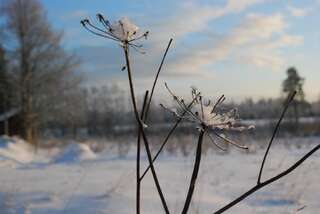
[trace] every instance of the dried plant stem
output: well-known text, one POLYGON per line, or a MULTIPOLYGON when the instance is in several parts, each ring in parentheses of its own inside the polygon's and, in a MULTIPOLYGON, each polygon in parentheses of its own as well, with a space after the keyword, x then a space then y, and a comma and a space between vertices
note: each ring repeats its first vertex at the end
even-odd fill
MULTIPOLYGON (((178 126, 182 120, 182 116, 181 119, 180 117, 172 127, 166 136, 161 145, 159 149, 154 157, 152 162, 154 162, 158 157, 162 151, 164 147, 173 133, 174 133, 175 130, 178 126)), ((150 169, 150 165, 149 165, 141 176, 141 179, 143 179, 146 174, 149 170, 150 169)), ((187 106, 187 109, 189 109, 193 104, 195 102, 195 98, 194 98, 191 103, 187 106)), ((188 112, 186 111, 184 111, 182 115, 183 116, 188 112)))
POLYGON ((164 209, 166 213, 169 213, 169 211, 159 183, 158 179, 152 160, 151 152, 149 146, 148 140, 145 133, 144 129, 144 125, 139 115, 138 110, 136 103, 135 95, 134 90, 131 72, 131 69, 129 55, 129 48, 126 44, 123 48, 124 50, 128 75, 129 85, 131 98, 133 106, 134 113, 141 133, 143 139, 147 154, 148 159, 153 177, 156 187, 162 203, 164 209))
POLYGON ((200 131, 197 146, 196 155, 193 172, 191 178, 187 195, 183 209, 182 214, 187 214, 188 210, 189 209, 193 194, 197 178, 200 166, 202 151, 203 136, 205 132, 204 129, 200 131))
MULTIPOLYGON (((177 128, 179 124, 182 120, 183 119, 178 119, 171 129, 170 130, 166 137, 165 138, 159 149, 154 157, 152 161, 153 164, 158 157, 162 151, 164 147, 173 133, 174 133, 175 129, 177 128)), ((140 179, 142 180, 148 171, 149 171, 151 167, 150 163, 148 166, 142 174, 140 179)))
POLYGON ((320 149, 320 144, 319 144, 311 150, 299 160, 292 165, 292 166, 275 176, 263 182, 261 182, 257 184, 249 190, 222 208, 215 212, 214 213, 214 214, 218 214, 222 213, 235 205, 246 198, 247 197, 263 187, 278 180, 279 179, 287 175, 293 171, 299 166, 314 153, 318 150, 320 149))
POLYGON ((150 97, 146 108, 146 120, 147 118, 150 106, 153 96, 154 92, 157 82, 159 76, 162 69, 162 67, 164 63, 164 61, 166 57, 170 47, 173 40, 172 37, 169 41, 169 42, 163 56, 157 72, 155 77, 151 91, 150 97))
POLYGON ((263 170, 264 165, 268 154, 271 146, 275 137, 276 133, 277 133, 283 118, 290 104, 294 98, 294 97, 296 94, 296 92, 295 92, 290 95, 289 96, 286 103, 285 107, 284 107, 281 115, 279 120, 278 121, 274 130, 272 136, 270 140, 262 161, 258 176, 257 183, 258 185, 261 181, 261 178, 263 170))
MULTIPOLYGON (((141 140, 141 136, 140 129, 138 129, 137 146, 136 165, 136 213, 139 214, 140 214, 140 200, 141 202, 140 195, 141 184, 140 175, 140 154, 141 146, 140 142, 141 140)), ((144 98, 143 105, 140 116, 142 121, 144 121, 146 113, 146 107, 148 96, 148 91, 146 91, 144 98)))
MULTIPOLYGON (((147 119, 150 106, 154 92, 157 81, 163 65, 165 59, 173 39, 170 39, 164 54, 154 80, 150 96, 148 100, 148 90, 145 95, 143 106, 141 114, 141 120, 145 123, 147 119)), ((138 129, 137 146, 137 156, 136 169, 137 167, 136 180, 137 184, 136 189, 136 214, 140 214, 140 204, 141 200, 140 195, 141 183, 142 179, 140 179, 140 159, 141 137, 141 133, 140 129, 138 129)))
POLYGON ((267 185, 272 183, 287 175, 293 171, 299 166, 314 153, 318 150, 320 149, 320 144, 315 147, 306 154, 303 157, 288 168, 282 172, 263 182, 261 182, 261 178, 263 170, 264 164, 266 160, 268 154, 273 141, 279 129, 282 120, 290 104, 294 98, 296 92, 295 92, 288 96, 287 102, 284 108, 276 126, 273 132, 272 136, 270 140, 267 148, 260 168, 256 185, 240 196, 214 213, 215 214, 219 214, 224 212, 240 202, 250 195, 267 185))
MULTIPOLYGON (((169 41, 169 42, 163 56, 157 72, 155 77, 151 91, 151 93, 146 107, 145 114, 145 119, 142 121, 145 122, 148 116, 149 110, 153 96, 154 92, 157 82, 159 76, 161 71, 166 57, 172 43, 173 39, 171 38, 169 41)), ((138 138, 138 142, 139 144, 141 139, 140 135, 140 131, 139 129, 138 138)), ((140 180, 142 180, 148 170, 146 170, 141 177, 140 180)), ((153 163, 155 159, 153 157, 153 163)), ((150 164, 148 168, 149 170, 150 166, 150 164)), ((170 137, 169 135, 168 139, 170 137)))

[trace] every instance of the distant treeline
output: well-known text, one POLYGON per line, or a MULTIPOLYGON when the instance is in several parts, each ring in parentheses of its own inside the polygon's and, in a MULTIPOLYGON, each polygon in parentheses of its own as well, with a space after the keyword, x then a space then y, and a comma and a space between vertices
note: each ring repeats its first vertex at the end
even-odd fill
MULTIPOLYGON (((99 86, 101 87, 81 88, 79 92, 65 100, 64 111, 59 111, 47 124, 42 127, 48 134, 63 137, 67 136, 72 137, 91 136, 95 137, 110 136, 116 136, 120 134, 134 135, 137 127, 131 111, 131 104, 129 100, 128 94, 116 86, 99 86)), ((252 123, 260 128, 271 128, 279 116, 283 107, 284 99, 262 99, 255 101, 249 98, 239 103, 226 103, 220 107, 222 111, 232 108, 237 108, 242 121, 252 123)), ((155 134, 157 131, 160 134, 168 131, 175 121, 172 114, 165 110, 158 104, 152 103, 150 113, 148 124, 153 124, 149 128, 149 132, 155 134)), ((299 103, 301 124, 317 123, 318 120, 306 119, 307 118, 316 118, 320 117, 320 102, 309 103, 305 102, 300 104, 299 103)), ((294 124, 289 122, 294 118, 293 109, 289 109, 286 116, 285 125, 289 130, 294 130, 294 124)), ((180 128, 180 132, 192 132, 187 123, 183 123, 180 128)), ((142 99, 138 105, 141 106, 142 99)))

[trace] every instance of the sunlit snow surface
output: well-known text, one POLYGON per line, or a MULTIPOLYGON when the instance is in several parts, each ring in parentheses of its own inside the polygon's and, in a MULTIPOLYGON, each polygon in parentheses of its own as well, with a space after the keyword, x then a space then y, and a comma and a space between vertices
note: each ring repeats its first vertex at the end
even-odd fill
MULTIPOLYGON (((87 145, 72 144, 66 147, 50 151, 42 149, 38 151, 37 156, 22 140, 9 138, 2 138, 0 143, 0 213, 51 213, 113 213, 120 214, 135 213, 135 168, 134 143, 129 153, 124 157, 117 157, 116 148, 108 148, 97 154, 93 153, 87 145)), ((192 205, 189 213, 211 213, 253 186, 256 182, 258 169, 263 155, 263 150, 247 153, 239 152, 234 150, 224 155, 210 150, 203 158, 192 205)), ((260 190, 225 213, 319 213, 320 205, 319 201, 320 195, 320 153, 317 153, 292 174, 260 190), (298 212, 298 208, 304 208, 298 212)), ((165 153, 156 164, 159 179, 171 213, 181 213, 193 165, 193 155, 186 157, 179 155, 169 155, 165 153)), ((280 172, 304 154, 314 145, 319 142, 319 138, 302 138, 295 139, 296 143, 301 141, 302 147, 277 145, 271 149, 266 166, 263 178, 267 178, 280 172)), ((148 174, 142 182, 142 213, 164 213, 151 176, 148 174)), ((144 155, 142 163, 143 168, 148 164, 144 155)))

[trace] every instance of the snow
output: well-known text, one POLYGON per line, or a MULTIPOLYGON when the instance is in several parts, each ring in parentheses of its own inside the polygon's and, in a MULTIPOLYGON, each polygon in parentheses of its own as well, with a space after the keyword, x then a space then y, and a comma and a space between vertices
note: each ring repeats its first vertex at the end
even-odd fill
MULTIPOLYGON (((27 143, 17 138, 0 138, 0 190, 0 207, 1 213, 33 213, 38 214, 47 213, 51 214, 66 213, 109 213, 126 214, 135 212, 135 167, 134 144, 126 157, 117 157, 116 152, 117 148, 110 147, 98 154, 94 153, 87 144, 73 144, 57 149, 42 149, 35 153, 27 143), (2 164, 9 161, 16 165, 2 164)), ((210 149, 203 157, 190 213, 211 213, 256 184, 257 174, 264 150, 258 150, 246 153, 233 150, 226 154, 218 153, 210 149)), ((226 213, 295 213, 300 208, 304 208, 297 213, 319 213, 320 186, 318 182, 320 178, 320 152, 316 154, 290 175, 256 192, 226 213)), ((163 191, 172 214, 181 212, 192 170, 194 156, 170 155, 165 153, 155 165, 163 191)), ((304 142, 303 146, 283 144, 272 147, 270 155, 267 160, 263 179, 269 178, 285 169, 297 160, 317 143, 319 143, 319 138, 300 138, 292 142, 304 142)), ((164 213, 151 176, 149 172, 142 182, 142 213, 155 214, 164 213)), ((147 167, 147 158, 142 156, 142 168, 147 167)))
POLYGON ((14 138, 4 137, 5 138, 1 138, 0 145, 0 157, 3 159, 15 161, 21 163, 28 163, 32 161, 33 159, 33 148, 28 144, 24 141, 18 138, 14 138))
POLYGON ((62 152, 54 158, 53 162, 56 163, 64 163, 75 162, 79 161, 95 159, 97 157, 95 153, 94 153, 88 145, 84 144, 79 144, 73 143, 71 144, 66 146, 62 152))
POLYGON ((94 159, 98 156, 94 153, 88 145, 79 143, 71 143, 66 146, 62 148, 40 149, 35 150, 35 148, 28 143, 21 139, 17 137, 2 137, 0 140, 0 165, 10 163, 12 166, 32 164, 47 163, 45 164, 56 163, 70 163, 77 162, 94 159))
POLYGON ((117 21, 111 24, 110 29, 111 29, 111 33, 122 41, 134 39, 134 37, 139 29, 136 25, 131 22, 127 17, 124 17, 117 21))

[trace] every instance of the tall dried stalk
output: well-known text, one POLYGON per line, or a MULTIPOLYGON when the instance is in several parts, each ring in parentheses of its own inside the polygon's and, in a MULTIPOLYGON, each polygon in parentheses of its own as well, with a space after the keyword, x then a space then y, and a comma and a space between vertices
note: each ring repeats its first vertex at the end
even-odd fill
MULTIPOLYGON (((163 56, 157 72, 154 80, 149 99, 148 98, 146 93, 142 111, 143 112, 141 120, 145 123, 146 123, 150 107, 155 89, 158 79, 159 76, 161 71, 166 57, 170 47, 173 40, 174 39, 170 39, 166 49, 163 56)), ((141 132, 139 128, 138 130, 137 143, 137 157, 136 161, 137 171, 136 181, 137 185, 136 192, 136 214, 140 214, 140 194, 141 182, 144 176, 140 177, 140 154, 141 136, 141 132)))
POLYGON ((202 129, 199 134, 197 146, 196 155, 193 171, 190 182, 188 191, 184 205, 183 209, 182 214, 187 214, 189 207, 190 206, 194 190, 196 183, 197 178, 200 166, 201 159, 202 153, 202 145, 203 141, 204 129, 202 129))
MULTIPOLYGON (((139 114, 136 101, 129 54, 129 47, 138 50, 143 46, 133 43, 142 38, 147 38, 148 31, 139 36, 136 31, 138 28, 127 19, 120 20, 116 23, 111 24, 100 14, 96 15, 103 28, 96 27, 87 19, 82 20, 81 23, 88 31, 94 34, 120 43, 123 48, 125 57, 131 98, 134 113, 138 126, 137 151, 136 168, 137 172, 136 177, 137 181, 136 192, 136 213, 140 214, 140 192, 141 182, 150 168, 160 198, 165 212, 170 213, 164 196, 153 164, 161 152, 171 136, 183 118, 189 118, 189 120, 201 126, 198 141, 194 166, 182 213, 185 214, 188 212, 192 199, 201 162, 203 135, 206 133, 214 144, 220 148, 213 140, 208 130, 211 129, 216 136, 233 145, 243 149, 247 149, 247 147, 240 145, 229 139, 215 132, 213 128, 225 129, 233 128, 239 130, 243 128, 235 127, 233 123, 235 116, 231 111, 225 114, 220 114, 214 112, 217 105, 222 103, 225 99, 222 95, 209 114, 203 110, 211 104, 204 105, 201 96, 193 91, 193 101, 187 106, 182 99, 180 99, 166 86, 168 90, 180 106, 179 113, 174 112, 178 119, 165 138, 156 155, 152 158, 148 140, 144 130, 147 117, 157 81, 172 40, 170 40, 155 77, 149 99, 148 98, 148 90, 145 95, 141 114, 139 114), (140 177, 140 168, 141 136, 144 143, 148 159, 149 165, 140 177), (199 117, 199 112, 191 112, 191 108, 195 99, 197 104, 200 104, 202 118, 199 117), (217 115, 227 120, 227 122, 214 120, 217 115)), ((299 166, 314 153, 320 149, 320 144, 315 147, 290 167, 277 175, 262 182, 261 179, 265 162, 271 146, 280 126, 282 120, 289 105, 292 101, 296 93, 292 93, 289 97, 286 105, 275 128, 262 161, 258 175, 257 184, 237 198, 214 213, 222 213, 239 203, 247 197, 263 187, 272 183, 290 173, 299 166)))
MULTIPOLYGON (((136 164, 136 213, 139 214, 140 212, 140 192, 141 188, 140 169, 140 150, 141 146, 140 141, 140 131, 138 131, 137 145, 136 164)), ((148 91, 146 91, 144 98, 143 104, 140 116, 142 121, 145 121, 146 113, 146 108, 148 97, 148 91)))
POLYGON ((274 182, 287 175, 293 171, 312 155, 314 153, 318 150, 320 149, 320 144, 316 146, 306 154, 300 159, 288 168, 280 173, 262 182, 261 179, 265 162, 269 152, 271 146, 278 131, 282 120, 290 104, 294 98, 296 92, 295 92, 288 96, 287 102, 284 108, 276 126, 274 130, 271 138, 262 161, 258 175, 257 184, 234 200, 229 203, 217 211, 214 212, 214 214, 220 214, 224 212, 237 204, 258 190, 274 182))
POLYGON ((131 99, 133 106, 134 114, 138 124, 144 143, 146 149, 147 155, 151 170, 154 181, 159 195, 164 209, 167 214, 170 213, 165 199, 160 185, 158 179, 152 160, 151 152, 149 147, 149 143, 145 133, 144 128, 145 125, 141 119, 139 115, 135 97, 133 82, 132 77, 131 67, 129 55, 129 46, 125 44, 123 48, 124 52, 126 61, 126 65, 128 76, 129 84, 131 99))

